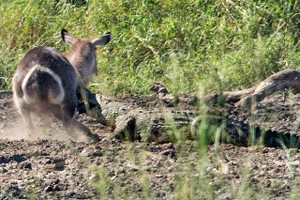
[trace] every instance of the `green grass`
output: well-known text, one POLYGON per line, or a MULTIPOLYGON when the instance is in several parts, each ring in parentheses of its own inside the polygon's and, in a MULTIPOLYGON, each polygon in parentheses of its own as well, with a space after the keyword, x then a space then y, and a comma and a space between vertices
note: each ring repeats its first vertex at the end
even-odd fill
POLYGON ((275 72, 287 68, 299 69, 300 59, 298 55, 298 49, 300 14, 300 1, 289 0, 247 1, 227 1, 223 0, 215 1, 177 0, 173 1, 159 0, 146 0, 142 1, 126 0, 105 1, 101 0, 88 0, 82 5, 67 3, 63 0, 15 0, 11 1, 1 1, 0 6, 1 17, 0 24, 1 31, 0 36, 0 85, 2 90, 11 89, 11 77, 20 59, 29 48, 40 45, 47 45, 55 47, 62 52, 68 48, 60 41, 60 29, 65 28, 78 37, 95 37, 107 31, 112 31, 113 39, 110 44, 98 52, 99 76, 93 79, 91 84, 94 91, 115 94, 121 93, 144 94, 149 94, 149 88, 154 81, 161 81, 172 93, 189 93, 198 92, 200 87, 203 92, 214 91, 231 90, 249 87, 275 72))
MULTIPOLYGON (((98 50, 98 62, 99 76, 94 78, 91 83, 91 87, 94 91, 111 94, 129 93, 145 95, 150 93, 149 88, 156 81, 163 83, 171 93, 192 93, 196 94, 217 91, 240 89, 252 86, 277 71, 288 68, 300 69, 299 43, 300 7, 300 1, 294 0, 242 0, 238 1, 230 0, 126 0, 86 0, 86 4, 81 5, 71 4, 64 0, 2 0, 0 4, 0 56, 0 90, 11 90, 11 80, 18 63, 27 50, 35 46, 44 45, 52 46, 63 52, 67 50, 60 37, 60 29, 65 28, 76 37, 96 37, 108 31, 112 31, 113 37, 111 42, 103 48, 98 50)), ((180 152, 175 183, 174 199, 194 199, 201 197, 209 199, 215 199, 214 187, 223 187, 234 193, 233 198, 250 197, 257 192, 249 186, 248 168, 246 166, 241 186, 237 188, 229 186, 214 186, 209 184, 213 178, 207 171, 206 141, 212 138, 206 138, 206 132, 211 133, 217 138, 223 127, 203 123, 198 127, 204 134, 195 136, 200 140, 196 143, 200 148, 196 154, 197 158, 195 164, 185 163, 185 151, 180 152), (197 177, 192 173, 196 170, 200 173, 197 177)), ((105 168, 94 169, 100 180, 96 187, 101 195, 105 194, 109 183, 105 168)), ((141 183, 145 197, 151 197, 147 174, 143 171, 141 183)), ((118 196, 123 196, 122 186, 113 184, 118 196)), ((291 193, 292 198, 298 197, 296 185, 291 193)), ((173 130, 177 140, 180 140, 180 134, 173 130)), ((135 158, 137 154, 129 156, 135 158)))

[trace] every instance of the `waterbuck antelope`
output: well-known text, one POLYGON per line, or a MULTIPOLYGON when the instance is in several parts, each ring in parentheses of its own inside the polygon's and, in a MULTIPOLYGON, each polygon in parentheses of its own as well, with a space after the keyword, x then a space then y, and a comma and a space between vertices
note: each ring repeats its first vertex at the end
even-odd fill
POLYGON ((76 95, 76 90, 80 87, 85 87, 93 74, 97 74, 96 46, 102 46, 106 44, 110 41, 111 35, 108 31, 104 36, 92 40, 86 39, 79 39, 72 37, 64 28, 61 32, 62 40, 71 46, 70 51, 64 56, 53 48, 44 46, 34 48, 28 51, 20 62, 16 71, 13 77, 13 88, 14 100, 24 120, 29 133, 34 132, 34 128, 31 118, 30 113, 43 114, 56 117, 62 121, 64 127, 69 135, 72 135, 75 130, 82 132, 87 136, 94 140, 98 140, 98 135, 94 134, 85 126, 74 119, 75 111, 78 103, 78 99, 76 95))

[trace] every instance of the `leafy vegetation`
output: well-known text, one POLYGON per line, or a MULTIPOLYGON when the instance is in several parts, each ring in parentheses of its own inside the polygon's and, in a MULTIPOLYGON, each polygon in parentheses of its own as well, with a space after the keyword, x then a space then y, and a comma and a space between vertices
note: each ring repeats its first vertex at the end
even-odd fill
POLYGON ((62 51, 68 50, 66 46, 61 42, 60 35, 61 28, 65 28, 78 37, 95 37, 107 31, 111 31, 113 35, 112 43, 98 52, 99 75, 91 83, 93 90, 112 94, 123 93, 147 94, 152 83, 158 81, 166 85, 172 93, 193 93, 239 89, 251 86, 273 73, 282 69, 289 68, 299 69, 300 59, 298 55, 300 16, 300 1, 294 0, 243 0, 239 1, 225 0, 214 1, 210 0, 177 0, 173 1, 165 0, 117 0, 113 1, 95 0, 78 1, 58 0, 14 0, 0 2, 1 19, 0 24, 1 31, 0 36, 0 80, 1 90, 11 89, 11 78, 19 60, 29 48, 40 45, 50 45, 62 51))
MULTIPOLYGON (((239 89, 251 86, 262 80, 273 73, 286 68, 300 69, 299 43, 300 35, 300 1, 296 0, 172 0, 81 0, 80 2, 67 0, 1 0, 0 5, 1 18, 0 23, 0 90, 11 90, 11 80, 14 71, 19 61, 28 49, 40 45, 46 45, 54 47, 63 52, 69 48, 60 41, 60 29, 65 28, 76 37, 95 37, 109 31, 113 33, 113 39, 110 44, 98 51, 98 60, 99 76, 94 78, 90 85, 94 91, 115 94, 121 93, 142 94, 148 94, 151 84, 157 81, 161 82, 173 93, 193 93, 197 94, 207 92, 239 89)), ((222 126, 214 126, 212 122, 207 119, 199 125, 195 143, 194 158, 184 148, 180 149, 178 157, 174 185, 174 199, 214 199, 219 196, 213 192, 222 187, 233 195, 233 199, 248 199, 254 195, 259 199, 266 198, 271 191, 263 192, 263 188, 251 188, 249 173, 250 167, 245 167, 240 187, 223 183, 211 185, 215 178, 208 169, 207 144, 215 141, 216 159, 219 155, 219 143, 222 126), (195 171, 200 172, 195 177, 195 171)), ((122 185, 113 184, 104 166, 96 166, 90 170, 95 172, 99 181, 95 181, 95 187, 104 200, 108 189, 113 190, 117 197, 128 199, 135 199, 122 190, 122 185)), ((141 183, 145 199, 154 199, 149 183, 148 171, 144 170, 138 178, 141 183)), ((227 173, 226 165, 218 160, 212 160, 212 164, 218 167, 223 174, 227 173)), ((135 164, 146 161, 140 158, 140 154, 133 153, 127 157, 135 164)), ((180 147, 183 134, 174 128, 172 132, 180 147)), ((298 187, 294 184, 290 196, 295 199, 299 196, 298 187)), ((286 162, 293 180, 295 172, 288 160, 286 162)), ((300 142, 296 139, 294 143, 300 142)))

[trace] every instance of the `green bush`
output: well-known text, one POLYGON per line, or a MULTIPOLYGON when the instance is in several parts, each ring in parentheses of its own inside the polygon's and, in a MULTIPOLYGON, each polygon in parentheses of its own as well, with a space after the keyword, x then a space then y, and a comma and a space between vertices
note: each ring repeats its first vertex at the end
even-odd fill
POLYGON ((2 89, 10 89, 11 78, 19 60, 29 48, 40 45, 50 45, 62 51, 68 50, 66 46, 61 42, 60 35, 61 28, 65 28, 78 37, 95 37, 108 31, 112 31, 113 37, 112 42, 98 52, 98 58, 99 76, 93 79, 91 83, 93 90, 112 94, 123 93, 148 94, 150 85, 156 81, 163 82, 172 93, 190 93, 229 90, 245 88, 257 83, 273 73, 286 68, 299 69, 300 60, 298 54, 299 29, 300 21, 300 2, 293 0, 271 0, 265 1, 251 0, 231 1, 220 0, 216 1, 208 0, 199 1, 195 0, 177 0, 173 1, 165 0, 117 0, 113 1, 95 0, 88 0, 84 3, 69 3, 65 0, 14 0, 0 2, 1 21, 0 46, 1 57, 0 62, 0 83, 2 89))

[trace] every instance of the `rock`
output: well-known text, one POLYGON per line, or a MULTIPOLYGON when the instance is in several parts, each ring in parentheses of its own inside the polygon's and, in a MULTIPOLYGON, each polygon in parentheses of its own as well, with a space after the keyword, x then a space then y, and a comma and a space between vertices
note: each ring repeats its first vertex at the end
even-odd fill
POLYGON ((60 157, 56 157, 58 158, 53 158, 55 159, 51 162, 54 164, 53 170, 60 171, 64 170, 65 168, 65 159, 60 157))
POLYGON ((32 165, 31 162, 22 162, 19 166, 20 169, 24 169, 31 170, 32 169, 32 165))
POLYGON ((54 189, 52 185, 47 186, 44 190, 46 192, 50 192, 54 191, 54 189))
POLYGON ((104 154, 100 151, 102 150, 96 149, 92 154, 92 156, 97 157, 101 156, 104 154))

